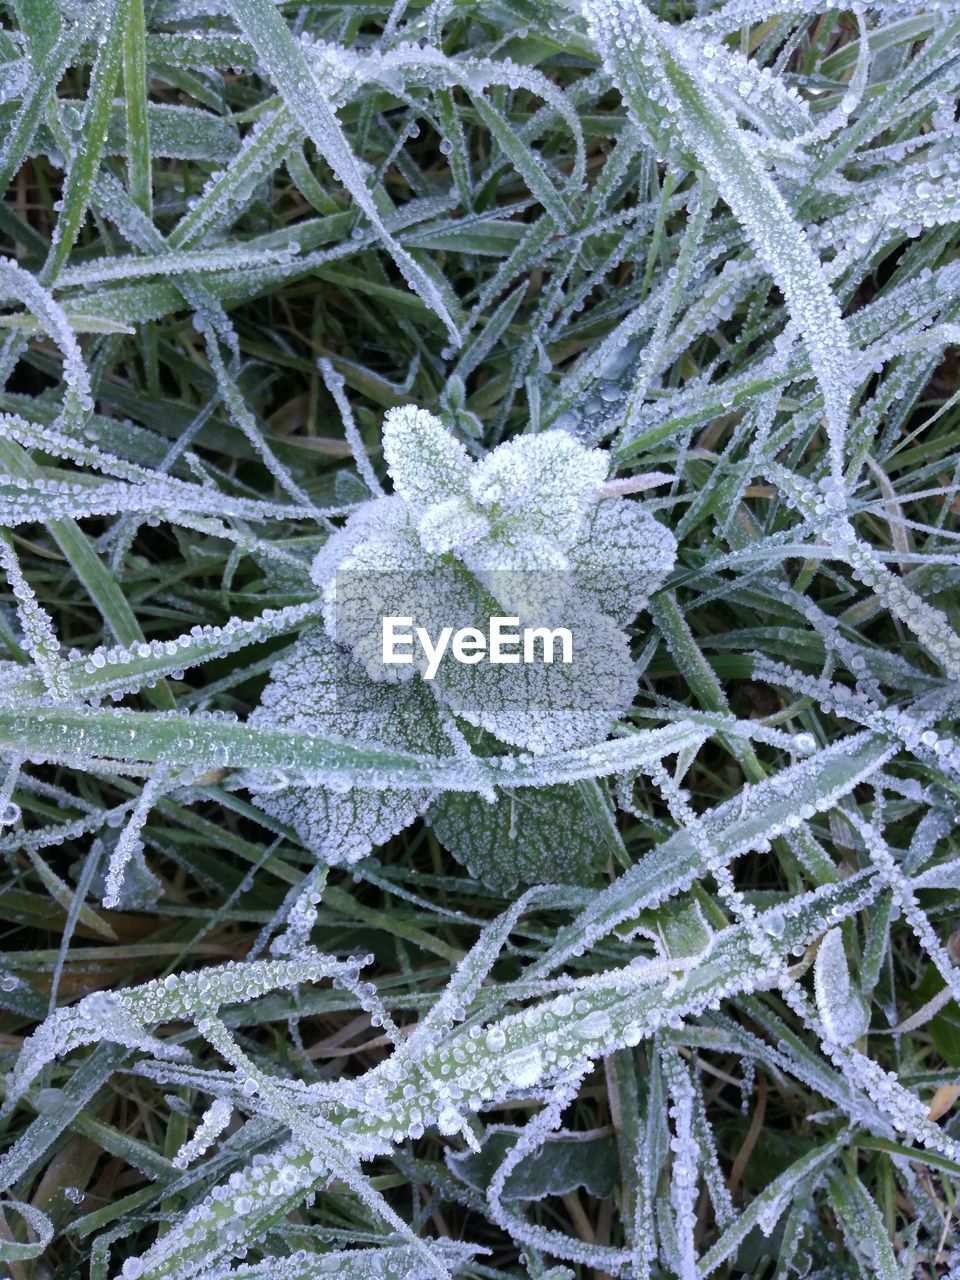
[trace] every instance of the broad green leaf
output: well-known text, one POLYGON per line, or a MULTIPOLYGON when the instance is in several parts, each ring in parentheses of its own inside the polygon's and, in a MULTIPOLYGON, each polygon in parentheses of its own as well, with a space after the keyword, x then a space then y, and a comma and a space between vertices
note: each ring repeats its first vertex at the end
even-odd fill
MULTIPOLYGON (((548 1196, 562 1196, 582 1188, 597 1199, 604 1199, 614 1193, 619 1173, 615 1138, 610 1134, 560 1133, 549 1136, 540 1151, 525 1158, 508 1176, 505 1191, 508 1198, 537 1201, 548 1196)), ((485 1192, 496 1169, 518 1136, 515 1130, 490 1125, 479 1153, 450 1153, 447 1162, 456 1175, 478 1191, 485 1192)))
MULTIPOLYGON (((312 736, 331 734, 361 744, 367 741, 396 743, 409 753, 444 754, 445 741, 433 701, 421 682, 383 685, 371 681, 347 653, 318 628, 308 632, 272 670, 271 679, 250 722, 257 728, 281 727, 312 736)), ((291 779, 282 773, 251 770, 243 778, 259 807, 279 821, 293 827, 310 850, 324 863, 353 862, 407 827, 429 804, 431 790, 364 789, 361 785, 343 789, 326 785, 327 771, 303 772, 291 779)))
POLYGON ((595 885, 607 857, 605 838, 610 815, 590 810, 583 790, 592 784, 580 784, 498 790, 492 802, 477 796, 448 793, 433 803, 428 816, 439 840, 472 875, 492 889, 506 893, 519 884, 564 884, 595 885))
POLYGON ((594 601, 597 607, 615 618, 622 627, 631 625, 645 605, 650 594, 659 587, 672 568, 676 557, 676 540, 666 527, 644 511, 640 504, 621 498, 611 498, 598 503, 583 535, 571 549, 570 557, 578 589, 594 601))

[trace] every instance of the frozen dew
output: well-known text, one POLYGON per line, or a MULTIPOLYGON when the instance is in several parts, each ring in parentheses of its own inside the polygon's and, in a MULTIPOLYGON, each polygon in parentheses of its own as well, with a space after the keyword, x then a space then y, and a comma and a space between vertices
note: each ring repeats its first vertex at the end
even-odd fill
POLYGON ((472 463, 464 446, 452 436, 434 415, 413 406, 405 406, 388 412, 385 418, 383 433, 384 453, 394 487, 414 516, 422 515, 428 508, 438 503, 465 496, 472 463))
POLYGON ((174 1166, 182 1170, 205 1153, 213 1144, 229 1124, 233 1113, 232 1106, 228 1100, 217 1098, 204 1113, 200 1123, 192 1136, 177 1152, 173 1159, 174 1166))
POLYGON ((487 1048, 494 1053, 500 1052, 504 1047, 506 1043, 506 1039, 505 1034, 501 1028, 495 1027, 486 1032, 485 1043, 487 1048))
POLYGON ((670 531, 634 501, 615 497, 600 502, 595 509, 585 534, 574 546, 570 554, 571 564, 581 591, 624 625, 631 624, 645 604, 648 594, 661 584, 673 567, 676 555, 676 541, 670 531))
POLYGON ((534 1048, 513 1051, 502 1060, 500 1066, 510 1084, 519 1089, 532 1087, 540 1079, 544 1066, 540 1052, 534 1048))
POLYGON ((108 908, 114 908, 120 905, 124 889, 124 880, 128 865, 131 861, 142 859, 143 851, 142 831, 150 812, 170 783, 164 773, 158 772, 144 786, 129 818, 113 848, 106 876, 103 897, 103 905, 108 908))
POLYGON ((815 990, 818 1010, 825 1029, 832 1040, 841 1045, 853 1043, 865 1033, 869 1019, 868 1011, 862 998, 853 987, 847 963, 841 929, 832 929, 825 935, 818 948, 814 970, 815 990))

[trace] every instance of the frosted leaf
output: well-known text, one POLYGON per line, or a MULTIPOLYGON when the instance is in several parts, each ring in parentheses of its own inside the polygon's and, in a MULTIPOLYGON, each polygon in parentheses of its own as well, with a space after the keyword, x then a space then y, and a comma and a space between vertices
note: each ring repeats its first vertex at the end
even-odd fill
POLYGON ((599 502, 583 534, 569 553, 575 581, 581 593, 594 601, 596 607, 611 615, 623 626, 628 626, 645 606, 650 593, 660 586, 673 567, 676 557, 676 540, 671 532, 645 511, 639 504, 620 497, 599 502))
POLYGON ((689 36, 689 25, 682 28, 692 50, 697 50, 705 79, 728 108, 751 123, 761 134, 768 137, 790 139, 812 128, 810 112, 800 93, 781 76, 772 75, 770 71, 721 42, 703 42, 689 36))
MULTIPOLYGON (((19 1263, 30 1259, 39 1258, 47 1249, 53 1238, 55 1228, 50 1218, 30 1203, 7 1198, 4 1203, 5 1213, 11 1210, 27 1224, 35 1239, 28 1242, 22 1242, 8 1237, 0 1245, 0 1259, 8 1263, 19 1263)), ((22 1274, 22 1269, 18 1266, 17 1271, 22 1274)))
POLYGON ((0 79, 0 104, 22 97, 30 83, 31 73, 30 65, 27 59, 5 60, 3 67, 3 73, 0 79))
POLYGON ((762 22, 774 16, 808 15, 813 8, 808 0, 728 0, 723 4, 713 7, 693 19, 690 25, 693 30, 718 38, 725 36, 743 25, 762 22))
POLYGON ((389 539, 395 536, 401 537, 410 525, 405 505, 398 496, 368 501, 350 516, 343 528, 332 534, 320 549, 311 565, 311 578, 324 593, 332 586, 338 567, 361 544, 373 537, 389 539))
POLYGON ((564 549, 581 534, 609 465, 608 456, 556 431, 509 441, 476 464, 433 416, 411 408, 389 413, 384 431, 385 450, 397 493, 391 498, 365 504, 321 550, 310 571, 323 592, 327 632, 350 651, 372 679, 395 683, 430 673, 429 656, 422 644, 413 644, 409 664, 383 662, 385 617, 409 618, 434 641, 447 628, 451 633, 470 627, 482 633, 499 606, 528 624, 556 626, 573 616, 573 663, 463 664, 447 653, 436 670, 435 691, 454 713, 510 744, 541 753, 603 739, 633 700, 637 683, 627 640, 614 621, 577 596, 564 549), (458 550, 465 568, 427 550, 458 550))
POLYGON ((183 1169, 208 1150, 230 1123, 233 1112, 232 1104, 224 1098, 217 1098, 204 1113, 199 1124, 192 1137, 180 1147, 173 1159, 173 1163, 176 1168, 183 1169))
POLYGON ((912 880, 913 889, 939 889, 960 890, 960 860, 954 859, 940 863, 928 868, 912 880))
MULTIPOLYGON (((407 649, 412 661, 407 664, 383 662, 384 618, 412 618, 412 628, 423 628, 436 644, 445 628, 455 631, 467 627, 485 628, 487 618, 497 610, 475 579, 460 566, 447 567, 437 560, 425 560, 422 569, 407 569, 406 549, 401 541, 373 539, 360 545, 341 566, 324 612, 328 632, 339 644, 347 646, 372 681, 388 683, 404 683, 429 670, 430 657, 425 646, 418 642, 407 649)), ((452 662, 448 649, 441 666, 452 662)))
POLYGON ((610 458, 600 450, 588 450, 564 431, 550 431, 535 435, 520 436, 499 446, 478 463, 469 481, 474 502, 516 539, 521 531, 548 536, 562 549, 569 548, 581 532, 587 511, 595 499, 596 491, 608 476, 610 458))
POLYGON ((521 444, 522 436, 497 447, 479 462, 470 478, 471 499, 482 509, 489 510, 502 518, 508 516, 526 502, 534 492, 536 480, 534 459, 525 457, 521 444))
POLYGON ((903 1280, 904 1271, 898 1262, 883 1218, 875 1202, 860 1180, 851 1172, 842 1173, 835 1169, 826 1175, 830 1198, 845 1239, 860 1264, 860 1271, 882 1280, 903 1280))
MULTIPOLYGON (((715 1132, 708 1118, 706 1102, 699 1074, 695 1073, 692 1077, 695 1091, 694 1131, 700 1152, 700 1157, 704 1180, 720 1226, 725 1227, 733 1223, 737 1216, 724 1172, 720 1163, 715 1132)), ((743 1065, 745 1077, 749 1082, 751 1093, 753 1082, 752 1077, 753 1059, 745 1059, 743 1065)))
POLYGON ((97 992, 51 1014, 24 1042, 8 1081, 2 1114, 8 1113, 46 1064, 76 1048, 104 1040, 148 1051, 160 1059, 181 1059, 187 1053, 180 1045, 153 1037, 145 1028, 163 1022, 193 1020, 225 1004, 248 1001, 280 987, 288 987, 330 976, 355 973, 355 966, 304 947, 295 959, 228 963, 151 981, 140 986, 111 993, 97 992))
MULTIPOLYGON (((358 741, 404 743, 410 749, 443 754, 449 749, 438 720, 434 703, 421 682, 398 685, 374 684, 352 658, 320 629, 309 631, 275 666, 251 722, 261 726, 280 725, 324 734, 331 733, 358 741)), ((243 779, 260 808, 278 820, 294 827, 310 850, 327 863, 353 862, 406 827, 424 810, 432 794, 427 790, 366 790, 357 786, 343 792, 324 785, 324 777, 277 777, 269 772, 248 771, 243 779)))
POLYGON ((207 355, 215 375, 221 396, 233 422, 243 433, 279 485, 297 502, 310 507, 310 499, 272 449, 222 357, 219 346, 221 341, 236 354, 238 346, 238 339, 229 321, 218 304, 211 305, 207 300, 191 294, 191 299, 197 305, 196 324, 205 337, 207 355))
MULTIPOLYGON (((233 1039, 224 1023, 215 1017, 205 1017, 199 1027, 205 1038, 247 1081, 266 1109, 290 1129, 294 1137, 316 1157, 316 1164, 311 1160, 310 1171, 325 1172, 340 1178, 367 1208, 413 1246, 438 1276, 446 1278, 448 1274, 426 1241, 419 1237, 371 1184, 361 1170, 360 1161, 378 1150, 376 1146, 362 1147, 344 1137, 337 1127, 297 1106, 277 1083, 244 1053, 233 1039)), ((303 1170, 292 1167, 290 1183, 294 1187, 303 1182, 303 1170)))
POLYGON ((308 65, 301 47, 270 0, 229 0, 231 11, 252 45, 284 100, 286 107, 313 141, 365 217, 411 287, 440 318, 455 344, 462 341, 448 306, 448 289, 402 247, 388 229, 369 187, 366 167, 351 147, 317 71, 308 65))
MULTIPOLYGON (((169 784, 166 773, 159 772, 146 782, 128 821, 111 851, 103 892, 103 905, 107 908, 115 908, 121 905, 126 870, 130 862, 142 863, 142 870, 148 878, 150 874, 143 861, 143 846, 141 834, 150 812, 169 784)), ((143 876, 138 874, 137 879, 143 884, 143 876)))
POLYGON ((736 1253, 742 1241, 757 1227, 768 1237, 791 1203, 809 1198, 810 1190, 817 1179, 836 1158, 845 1141, 845 1135, 840 1135, 809 1150, 780 1173, 750 1201, 735 1223, 726 1229, 719 1239, 700 1259, 700 1274, 708 1274, 736 1253))
POLYGON ((186 1053, 181 1047, 160 1040, 150 1035, 141 1022, 134 1016, 121 996, 99 992, 84 998, 72 1007, 57 1010, 26 1039, 8 1080, 3 1110, 7 1113, 23 1094, 45 1065, 76 1048, 107 1040, 135 1049, 145 1050, 160 1058, 181 1057, 186 1053))
MULTIPOLYGON (((425 1048, 439 1043, 448 1027, 462 1018, 495 963, 522 914, 535 903, 539 905, 562 905, 567 898, 566 893, 547 889, 531 889, 513 901, 508 909, 484 927, 477 941, 459 964, 440 997, 418 1022, 403 1042, 403 1054, 411 1059, 425 1048)), ((485 1039, 486 1047, 495 1054, 504 1048, 506 1040, 499 1028, 492 1026, 485 1039)))
POLYGON ((64 675, 60 644, 51 619, 24 576, 13 546, 0 537, 0 567, 16 600, 18 614, 27 646, 49 692, 58 700, 69 696, 70 691, 64 675))
POLYGON ((930 605, 885 566, 871 546, 857 539, 851 526, 847 525, 841 532, 837 554, 850 565, 854 576, 875 592, 889 612, 904 622, 914 633, 935 660, 954 678, 960 677, 960 639, 943 611, 930 605))
POLYGON ((417 665, 384 664, 382 619, 409 616, 435 636, 446 626, 461 627, 475 624, 484 612, 479 590, 465 572, 425 553, 410 521, 407 508, 398 496, 367 503, 351 516, 346 525, 329 539, 312 563, 311 575, 322 591, 324 620, 329 635, 350 650, 372 680, 389 682, 410 681, 418 671, 417 665))
MULTIPOLYGON (((505 459, 499 468, 513 473, 507 462, 516 463, 521 480, 513 490, 502 484, 497 490, 496 527, 489 532, 486 517, 457 499, 430 510, 421 522, 421 543, 439 551, 456 546, 462 558, 507 609, 522 614, 544 607, 543 593, 531 597, 526 604, 514 594, 508 575, 518 570, 564 570, 569 562, 562 549, 582 521, 595 496, 594 482, 607 466, 604 455, 587 451, 558 432, 519 440, 494 451, 505 459), (539 450, 551 459, 558 451, 571 466, 563 479, 564 469, 540 468, 534 484, 529 482, 533 473, 513 446, 548 444, 549 448, 539 450), (508 511, 511 501, 519 504, 508 511)), ((317 558, 316 577, 323 563, 326 572, 345 547, 360 540, 361 527, 374 532, 382 523, 375 504, 368 504, 317 558)), ((383 522, 397 524, 397 513, 383 522)), ((664 542, 668 536, 663 530, 657 536, 664 542)))
POLYGON ((327 879, 328 867, 321 862, 309 872, 299 884, 291 888, 273 921, 261 934, 261 938, 271 931, 277 919, 286 921, 284 931, 270 943, 271 954, 278 956, 296 954, 303 946, 308 945, 311 932, 316 923, 319 905, 327 879))
MULTIPOLYGON (((284 1257, 270 1257, 263 1261, 210 1271, 204 1274, 204 1280, 435 1280, 438 1270, 428 1263, 409 1244, 384 1247, 326 1251, 300 1249, 284 1257)), ((431 1241, 431 1248, 450 1274, 460 1274, 477 1254, 486 1253, 482 1248, 465 1242, 438 1239, 431 1241)))
POLYGON ((492 804, 478 796, 452 793, 443 794, 431 807, 428 815, 438 839, 472 875, 497 892, 509 892, 519 882, 525 884, 557 883, 594 885, 607 854, 597 821, 588 810, 578 785, 560 786, 503 790, 492 804))
POLYGON ((576 585, 567 555, 551 537, 523 528, 512 528, 509 521, 496 534, 464 549, 461 557, 507 616, 519 616, 523 625, 563 625, 583 607, 574 595, 576 585))
POLYGON ((466 496, 471 462, 466 450, 432 413, 408 405, 388 411, 384 419, 383 438, 384 454, 395 490, 405 501, 414 516, 422 515, 428 508, 446 500, 466 496))
POLYGON ((545 973, 561 964, 578 947, 586 947, 644 909, 657 907, 690 884, 720 857, 726 862, 747 851, 764 847, 773 838, 802 828, 804 818, 832 808, 838 800, 883 766, 894 753, 896 747, 880 735, 865 734, 843 738, 809 758, 780 771, 749 789, 749 804, 741 794, 702 814, 699 843, 693 831, 681 828, 595 897, 576 922, 560 931, 556 940, 537 967, 545 973))
POLYGON ((638 679, 626 636, 612 620, 583 606, 570 629, 572 639, 573 663, 537 663, 498 666, 485 662, 472 666, 444 660, 435 679, 439 694, 456 714, 509 744, 540 754, 602 741, 635 699, 638 679))
POLYGON ((898 1132, 908 1134, 914 1140, 933 1150, 938 1150, 955 1160, 960 1152, 960 1144, 938 1125, 929 1119, 929 1107, 915 1092, 901 1085, 895 1073, 885 1070, 882 1065, 851 1047, 831 1046, 828 1041, 824 1047, 844 1073, 848 1080, 868 1095, 898 1132))
MULTIPOLYGON (((170 245, 182 248, 193 247, 235 220, 256 197, 260 180, 280 164, 284 156, 302 135, 300 128, 282 108, 261 115, 243 139, 241 147, 228 166, 211 174, 196 202, 182 218, 170 236, 170 245)), ((116 220, 116 210, 111 209, 111 215, 116 220)))
POLYGON ((680 899, 665 902, 655 910, 643 911, 637 915, 637 932, 650 937, 654 942, 660 955, 666 957, 681 957, 705 954, 710 944, 713 934, 698 902, 680 899))
POLYGON ((232 1267, 212 1265, 235 1253, 248 1232, 251 1239, 264 1232, 272 1222, 292 1211, 322 1178, 310 1168, 311 1157, 299 1143, 284 1143, 255 1162, 248 1162, 230 1176, 229 1181, 213 1187, 173 1222, 170 1230, 154 1242, 139 1259, 144 1277, 201 1275, 206 1279, 236 1275, 232 1267))
POLYGON ((372 681, 407 682, 426 669, 429 660, 421 645, 414 646, 411 664, 383 663, 383 619, 387 617, 411 617, 414 627, 424 627, 435 640, 446 627, 480 626, 493 611, 479 584, 462 567, 426 553, 409 519, 407 507, 397 496, 366 504, 349 519, 345 527, 330 538, 315 559, 310 573, 323 590, 323 613, 328 634, 350 650, 372 681))
POLYGON ((631 1259, 628 1251, 585 1242, 559 1231, 528 1223, 525 1217, 513 1211, 503 1200, 508 1178, 527 1156, 539 1152, 551 1133, 559 1128, 562 1113, 574 1098, 588 1065, 582 1060, 574 1060, 547 1095, 546 1104, 536 1116, 527 1123, 494 1172, 487 1188, 487 1203, 492 1219, 516 1241, 561 1258, 616 1275, 622 1274, 631 1259))
POLYGON ((433 415, 410 406, 388 412, 384 426, 384 451, 395 487, 418 526, 423 547, 429 553, 456 550, 473 571, 559 569, 567 567, 561 552, 575 541, 609 469, 609 458, 598 450, 588 450, 561 430, 519 437, 500 445, 476 464, 433 415))
POLYGON ((248 269, 289 261, 289 251, 271 248, 247 251, 232 245, 229 249, 218 248, 137 256, 103 257, 92 263, 65 269, 58 277, 58 288, 81 287, 88 290, 92 286, 113 281, 126 281, 150 275, 167 276, 197 272, 217 272, 248 269))
POLYGON ((693 1132, 695 1093, 689 1071, 674 1049, 662 1055, 661 1059, 672 1103, 669 1112, 674 1122, 674 1136, 670 1144, 673 1155, 670 1197, 674 1215, 679 1280, 697 1280, 698 1274, 695 1241, 697 1184, 700 1162, 699 1148, 693 1132))
MULTIPOLYGON (((142 911, 152 909, 163 893, 163 885, 160 879, 152 872, 147 864, 142 844, 137 840, 124 863, 122 881, 115 901, 104 905, 115 907, 123 911, 142 911)), ((103 883, 93 885, 94 892, 106 893, 107 877, 103 876, 103 883)), ((103 842, 109 847, 109 839, 103 842)))
POLYGON ((382 487, 370 462, 361 436, 356 424, 352 409, 344 390, 344 377, 335 370, 328 359, 320 358, 317 364, 328 390, 334 399, 340 412, 346 438, 350 446, 363 485, 373 496, 382 493, 382 487))
MULTIPOLYGON (((568 614, 575 611, 575 621, 565 618, 571 641, 572 661, 467 665, 457 660, 450 646, 442 653, 433 678, 433 691, 457 715, 507 743, 534 751, 560 750, 602 740, 634 699, 637 679, 626 636, 611 619, 565 593, 568 614)), ((487 595, 474 577, 457 565, 410 573, 389 562, 398 544, 372 540, 359 546, 343 564, 336 579, 335 608, 327 610, 328 631, 334 623, 337 642, 347 645, 370 679, 386 684, 406 683, 430 671, 431 655, 419 639, 406 650, 414 661, 401 666, 383 662, 383 617, 410 618, 437 645, 442 632, 472 627, 485 636, 489 618, 498 615, 507 596, 540 622, 545 604, 557 607, 557 589, 568 586, 565 581, 528 574, 498 574, 500 604, 487 595)))
MULTIPOLYGON (((66 385, 60 420, 67 431, 75 428, 94 407, 90 378, 81 350, 67 316, 62 308, 36 278, 13 262, 3 258, 0 262, 0 299, 14 298, 23 303, 58 346, 63 354, 63 374, 66 385)), ((58 219, 56 230, 61 227, 58 219)))
MULTIPOLYGON (((614 1135, 562 1130, 547 1136, 540 1150, 526 1157, 505 1180, 504 1193, 508 1199, 541 1200, 548 1196, 565 1195, 582 1187, 593 1197, 603 1199, 613 1194, 617 1185, 617 1150, 614 1135)), ((522 1131, 509 1126, 491 1125, 487 1130, 479 1152, 447 1152, 446 1163, 456 1177, 477 1191, 485 1192, 495 1171, 522 1131)))
POLYGON ((419 539, 425 551, 434 554, 443 554, 449 551, 458 551, 490 534, 490 520, 483 513, 475 511, 464 498, 454 497, 429 507, 417 525, 419 539))
POLYGON ((826 932, 817 952, 814 968, 814 983, 818 1011, 827 1035, 838 1045, 849 1045, 864 1035, 869 1024, 869 1012, 863 998, 852 984, 844 948, 842 931, 838 928, 826 932))

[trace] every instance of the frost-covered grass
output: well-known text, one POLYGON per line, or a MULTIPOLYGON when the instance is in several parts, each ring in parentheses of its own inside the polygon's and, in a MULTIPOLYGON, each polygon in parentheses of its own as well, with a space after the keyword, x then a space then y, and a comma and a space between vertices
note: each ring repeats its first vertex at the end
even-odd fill
POLYGON ((960 1277, 960 972, 957 968, 960 639, 958 336, 960 332, 960 11, 950 2, 831 9, 807 0, 360 3, 328 0, 10 0, 0 8, 0 516, 0 758, 2 1109, 0 1276, 5 1280, 283 1280, 466 1277, 960 1277), (439 628, 502 613, 575 618, 575 667, 382 669, 370 618, 413 610, 439 628))

